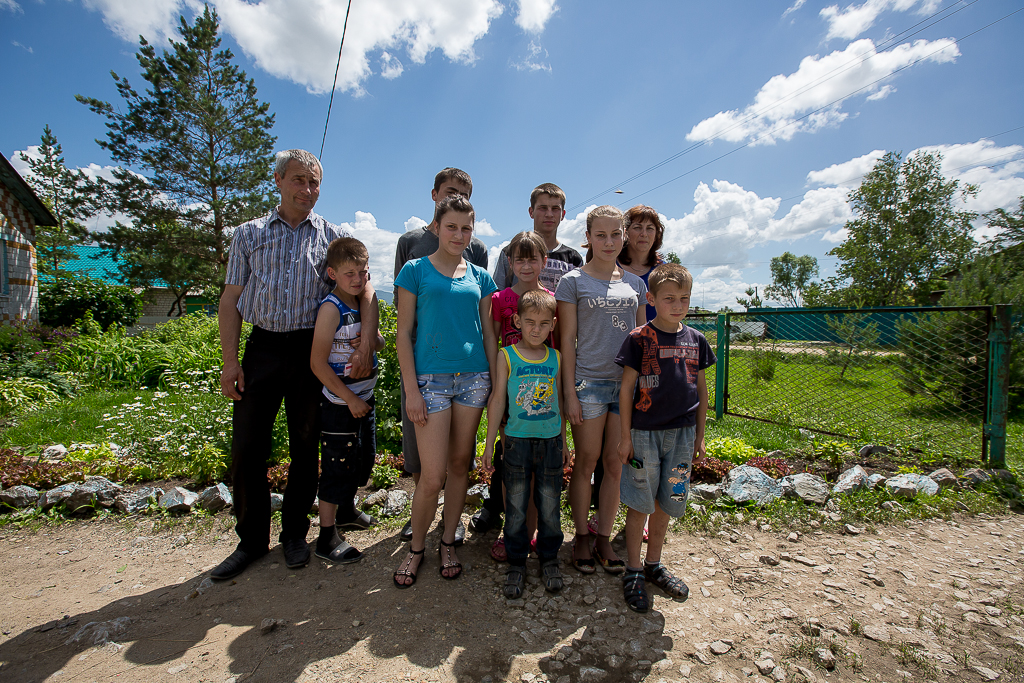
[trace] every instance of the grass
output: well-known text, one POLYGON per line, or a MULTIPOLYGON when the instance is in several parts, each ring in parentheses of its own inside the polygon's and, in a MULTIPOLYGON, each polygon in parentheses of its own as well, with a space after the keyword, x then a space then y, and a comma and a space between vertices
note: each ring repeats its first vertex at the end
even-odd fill
POLYGON ((4 446, 32 447, 38 445, 82 443, 94 443, 107 440, 105 430, 101 428, 103 414, 112 412, 120 405, 131 402, 135 396, 145 394, 152 397, 153 392, 144 390, 122 391, 94 391, 59 403, 55 405, 28 413, 0 434, 0 443, 4 446))

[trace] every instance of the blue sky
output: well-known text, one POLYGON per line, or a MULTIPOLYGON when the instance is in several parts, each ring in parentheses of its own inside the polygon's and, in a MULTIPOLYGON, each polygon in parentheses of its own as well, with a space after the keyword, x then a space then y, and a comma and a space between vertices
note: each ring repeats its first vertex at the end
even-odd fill
MULTIPOLYGON (((1024 64, 1020 47, 1024 18, 1019 3, 990 0, 855 0, 850 5, 817 1, 632 2, 549 0, 354 0, 324 156, 325 176, 318 211, 334 222, 347 223, 371 246, 373 279, 381 291, 390 291, 395 241, 404 230, 422 225, 433 212, 429 196, 434 172, 447 165, 460 166, 472 175, 480 239, 495 249, 529 226, 529 191, 540 182, 555 182, 567 192, 569 212, 560 232, 567 244, 580 245, 586 208, 605 203, 653 205, 668 221, 665 251, 675 251, 696 275, 694 303, 711 308, 732 304, 747 286, 769 284, 768 261, 786 250, 818 257, 823 277, 834 273, 835 260, 824 253, 840 241, 850 212, 844 197, 884 151, 940 150, 947 175, 980 185, 969 209, 1013 208, 1024 191, 1024 64)), ((159 45, 172 36, 178 14, 191 18, 200 6, 192 0, 0 0, 0 85, 4 94, 0 150, 18 166, 17 153, 35 146, 46 123, 62 143, 68 165, 109 173, 110 158, 92 141, 105 133, 103 121, 73 100, 78 93, 118 103, 110 70, 143 85, 134 56, 140 33, 159 45)), ((342 0, 214 0, 224 38, 275 114, 279 148, 298 147, 319 151, 346 3, 342 0)))

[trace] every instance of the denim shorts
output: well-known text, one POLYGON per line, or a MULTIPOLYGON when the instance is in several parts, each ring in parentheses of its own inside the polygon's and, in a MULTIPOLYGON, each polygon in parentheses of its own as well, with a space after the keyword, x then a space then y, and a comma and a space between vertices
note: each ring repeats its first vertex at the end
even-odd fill
POLYGON ((582 379, 575 382, 577 397, 581 405, 582 417, 586 420, 598 418, 608 412, 619 415, 619 395, 621 384, 621 380, 600 380, 582 379))
POLYGON ((690 475, 695 439, 695 425, 665 430, 630 430, 634 452, 633 459, 642 466, 636 467, 629 463, 623 465, 620 487, 620 501, 628 507, 644 514, 652 514, 655 510, 655 499, 669 517, 681 517, 685 512, 690 486, 690 475))
POLYGON ((439 412, 449 409, 453 403, 473 408, 485 408, 489 396, 491 384, 489 372, 476 372, 472 373, 454 373, 417 375, 417 383, 427 407, 428 414, 439 412))

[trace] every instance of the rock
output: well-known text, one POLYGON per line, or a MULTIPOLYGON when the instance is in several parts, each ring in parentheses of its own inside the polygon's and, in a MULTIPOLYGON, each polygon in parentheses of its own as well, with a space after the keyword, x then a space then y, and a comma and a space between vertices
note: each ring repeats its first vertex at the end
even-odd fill
POLYGON ((286 622, 282 619, 265 618, 261 621, 260 628, 261 635, 265 635, 280 627, 285 626, 286 622))
POLYGON ((65 502, 65 507, 74 512, 88 508, 103 507, 107 508, 112 507, 115 503, 117 495, 124 491, 122 487, 102 477, 87 477, 84 483, 77 486, 65 502))
POLYGON ((889 448, 883 445, 868 444, 862 447, 859 451, 859 458, 865 458, 877 453, 882 454, 888 454, 892 452, 889 448))
POLYGON ((842 473, 831 491, 835 494, 848 494, 863 488, 866 488, 868 484, 868 477, 867 473, 859 464, 842 473))
POLYGON ((999 678, 1000 674, 989 668, 978 665, 975 665, 971 667, 974 670, 986 680, 989 681, 993 681, 999 678))
POLYGON ((117 495, 115 499, 115 504, 118 510, 126 514, 133 514, 141 512, 147 509, 151 502, 156 502, 163 493, 163 490, 150 487, 142 487, 133 491, 125 491, 117 495))
POLYGON ((801 631, 806 635, 812 637, 817 637, 821 635, 820 620, 812 617, 806 620, 801 626, 801 631))
POLYGON ((957 477, 947 468, 941 468, 930 473, 928 477, 934 481, 942 488, 947 488, 956 485, 958 481, 957 477))
POLYGON ((814 651, 812 659, 817 664, 830 671, 834 669, 836 665, 836 658, 829 648, 819 648, 814 651))
POLYGON ((882 509, 889 511, 898 511, 905 509, 900 504, 894 501, 884 501, 881 505, 882 509))
POLYGON ((216 585, 210 577, 206 577, 185 599, 186 601, 194 599, 203 594, 216 585))
POLYGON ((409 503, 409 496, 403 489, 396 489, 388 492, 386 500, 381 514, 385 517, 392 517, 397 516, 403 512, 409 503))
POLYGON ((710 644, 710 650, 713 654, 718 655, 723 655, 727 653, 732 649, 732 645, 721 640, 718 640, 710 644))
POLYGON ((890 638, 889 631, 884 627, 869 625, 862 627, 862 632, 865 638, 878 642, 885 643, 889 642, 890 638))
POLYGON ((796 532, 791 532, 787 537, 787 541, 791 543, 795 543, 799 541, 799 534, 796 532))
POLYGON ((1011 471, 1004 469, 993 469, 988 472, 994 479, 1012 484, 1016 483, 1016 478, 1011 471))
POLYGON ((805 472, 783 477, 779 482, 783 495, 789 497, 797 497, 804 501, 821 505, 825 504, 829 494, 829 486, 825 479, 817 475, 805 472))
POLYGON ((680 675, 684 678, 689 678, 692 670, 692 666, 687 664, 682 664, 679 668, 680 675))
POLYGON ((482 483, 478 483, 467 490, 466 504, 469 505, 478 506, 483 504, 485 500, 489 499, 490 494, 488 486, 482 483))
POLYGON ((43 450, 41 457, 43 460, 56 461, 61 461, 67 456, 68 450, 63 444, 54 444, 43 450))
POLYGON ((845 524, 844 529, 845 533, 851 535, 858 535, 864 532, 864 529, 856 527, 850 524, 845 524))
POLYGON ((732 469, 727 476, 725 494, 737 502, 746 502, 752 500, 761 505, 766 504, 780 497, 782 493, 779 483, 759 469, 750 466, 744 465, 732 469))
POLYGON ((214 513, 232 505, 233 500, 232 495, 224 483, 218 483, 217 485, 209 487, 200 493, 196 502, 197 506, 209 512, 214 513))
POLYGON ((885 484, 886 489, 893 495, 905 498, 912 498, 919 493, 931 496, 936 495, 939 491, 939 485, 934 481, 928 477, 920 474, 912 473, 905 473, 889 478, 885 484))
POLYGON ((111 641, 115 641, 126 633, 127 629, 131 622, 131 618, 126 616, 103 622, 90 622, 81 627, 76 633, 67 640, 65 644, 80 643, 95 646, 100 646, 111 641))
POLYGON ((77 482, 70 482, 56 487, 47 491, 42 492, 37 502, 37 506, 42 510, 48 510, 58 505, 65 503, 75 489, 80 484, 77 482))
POLYGON ((803 678, 807 683, 814 683, 818 680, 814 673, 810 670, 804 667, 800 666, 795 666, 796 670, 803 678))
POLYGON ((691 487, 690 491, 691 499, 698 500, 714 501, 719 499, 723 495, 724 489, 721 484, 698 484, 691 487))
POLYGON ((40 497, 40 492, 35 488, 25 485, 18 485, 0 492, 0 505, 5 505, 15 509, 19 509, 34 506, 40 497))
POLYGON ((759 558, 759 562, 766 565, 771 566, 777 566, 779 563, 779 559, 772 555, 761 555, 759 558))
POLYGON ((887 479, 885 476, 877 473, 871 474, 868 478, 868 488, 873 490, 883 485, 887 479))
POLYGON ((388 491, 385 489, 380 489, 366 496, 361 503, 362 508, 366 509, 376 505, 383 505, 387 500, 388 491))
MULTIPOLYGON (((318 497, 315 497, 310 510, 311 514, 316 515, 319 513, 319 508, 320 502, 318 497)), ((357 499, 354 499, 354 503, 355 501, 357 499)))
POLYGON ((781 617, 787 620, 792 620, 797 618, 798 614, 793 610, 787 607, 782 609, 779 613, 781 617))
POLYGON ((963 473, 961 479, 965 481, 968 486, 977 486, 978 484, 985 483, 991 480, 991 476, 983 470, 976 468, 971 468, 963 473))
POLYGON ((579 669, 579 676, 578 680, 582 683, 586 683, 602 681, 606 678, 608 674, 605 670, 595 667, 583 667, 579 669))
POLYGON ((198 500, 198 495, 181 487, 174 487, 159 498, 159 505, 170 512, 177 513, 188 513, 198 500))
POLYGON ((785 672, 782 666, 778 665, 772 670, 771 675, 774 681, 778 683, 782 683, 785 679, 785 672))
POLYGON ((705 665, 710 665, 714 660, 710 657, 706 648, 698 648, 694 653, 693 657, 700 662, 705 665))
POLYGON ((270 493, 271 509, 272 512, 277 512, 283 509, 284 496, 279 493, 270 493))
POLYGON ((775 664, 773 660, 769 658, 766 659, 756 660, 755 665, 760 673, 763 675, 769 675, 774 668, 775 668, 775 664))

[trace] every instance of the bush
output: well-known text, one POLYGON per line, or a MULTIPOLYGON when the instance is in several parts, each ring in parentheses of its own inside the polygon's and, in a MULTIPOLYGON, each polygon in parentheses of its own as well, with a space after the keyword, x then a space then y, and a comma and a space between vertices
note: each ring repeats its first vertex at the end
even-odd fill
POLYGON ((746 464, 749 466, 759 469, 769 476, 776 479, 787 476, 791 473, 791 468, 782 460, 778 458, 772 458, 765 456, 758 456, 750 459, 746 464))
POLYGON ((710 457, 699 457, 692 463, 691 474, 691 481, 694 483, 718 483, 726 476, 733 466, 732 464, 710 457))
POLYGON ((15 377, 11 378, 0 379, 0 417, 6 417, 12 414, 33 410, 56 403, 60 400, 58 395, 45 381, 27 377, 15 377))
POLYGON ((101 279, 63 274, 40 284, 40 320, 43 324, 52 326, 67 325, 86 316, 88 311, 104 329, 113 324, 130 326, 135 324, 143 310, 143 295, 124 285, 111 285, 101 279))
POLYGON ((395 468, 383 463, 379 463, 374 465, 371 471, 371 482, 374 487, 378 489, 387 489, 397 484, 401 473, 395 468))
POLYGON ((728 437, 706 438, 706 451, 708 456, 736 465, 746 464, 750 459, 763 454, 763 452, 751 446, 741 439, 728 437))

